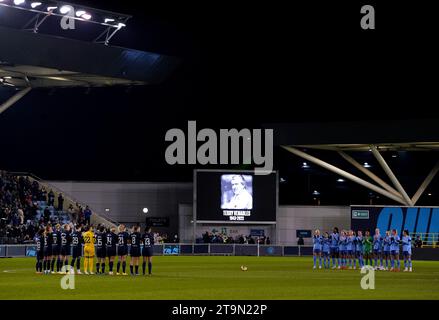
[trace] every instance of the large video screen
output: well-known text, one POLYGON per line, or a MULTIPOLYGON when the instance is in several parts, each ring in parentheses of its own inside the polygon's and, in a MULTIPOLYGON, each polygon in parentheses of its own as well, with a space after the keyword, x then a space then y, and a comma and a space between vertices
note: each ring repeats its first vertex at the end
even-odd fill
POLYGON ((197 170, 195 173, 195 204, 197 221, 244 223, 247 222, 276 222, 276 213, 278 204, 277 189, 277 174, 274 172, 268 175, 255 175, 253 171, 223 171, 197 170))

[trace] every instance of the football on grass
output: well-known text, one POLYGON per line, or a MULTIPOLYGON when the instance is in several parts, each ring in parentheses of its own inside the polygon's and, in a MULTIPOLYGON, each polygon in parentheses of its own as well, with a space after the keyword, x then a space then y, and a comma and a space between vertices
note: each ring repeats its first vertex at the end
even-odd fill
POLYGON ((241 268, 242 271, 247 271, 248 269, 246 266, 242 265, 241 268))

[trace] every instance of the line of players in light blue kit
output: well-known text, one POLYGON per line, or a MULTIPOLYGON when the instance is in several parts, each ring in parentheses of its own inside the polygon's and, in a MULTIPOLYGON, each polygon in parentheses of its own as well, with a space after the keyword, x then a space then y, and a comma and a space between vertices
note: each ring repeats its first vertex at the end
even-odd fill
POLYGON ((317 259, 321 270, 323 261, 323 267, 328 270, 331 266, 331 257, 332 259, 332 269, 356 269, 358 264, 361 269, 366 265, 372 266, 376 270, 388 270, 398 272, 401 266, 400 259, 400 245, 402 245, 402 249, 404 260, 404 272, 412 272, 412 240, 409 234, 408 230, 404 230, 402 239, 399 236, 397 230, 387 231, 384 237, 377 228, 373 237, 370 236, 370 231, 366 231, 364 237, 362 231, 355 232, 351 230, 343 230, 339 233, 338 228, 334 228, 333 232, 330 236, 326 231, 322 237, 319 230, 315 230, 313 238, 313 259, 314 263, 313 268, 317 269, 317 259))

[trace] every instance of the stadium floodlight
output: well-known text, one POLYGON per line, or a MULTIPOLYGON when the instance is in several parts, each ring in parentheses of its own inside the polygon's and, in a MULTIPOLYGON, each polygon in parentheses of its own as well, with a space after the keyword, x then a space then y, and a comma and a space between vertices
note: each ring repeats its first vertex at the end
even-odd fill
POLYGON ((345 180, 341 178, 337 179, 337 183, 338 182, 340 183, 345 182, 345 180))
POLYGON ((78 10, 77 12, 76 10, 76 16, 79 17, 84 16, 82 15, 86 14, 86 11, 82 10, 78 10))
POLYGON ((308 162, 303 162, 302 167, 303 169, 307 169, 311 167, 306 163, 308 162))
POLYGON ((70 6, 65 5, 60 8, 60 12, 61 14, 65 14, 69 13, 72 9, 72 7, 70 6))
POLYGON ((65 2, 34 0, 0 0, 0 6, 8 7, 19 10, 17 11, 32 13, 34 16, 21 28, 28 31, 38 32, 41 26, 49 16, 55 16, 63 18, 67 15, 71 15, 72 19, 79 20, 92 24, 104 26, 106 27, 94 41, 96 43, 101 43, 108 45, 113 36, 124 27, 131 16, 93 8, 83 7, 78 7, 77 12, 73 6, 65 2))
POLYGON ((146 208, 143 208, 143 213, 146 213, 144 214, 148 213, 149 209, 148 211, 148 208, 144 207, 146 208))
POLYGON ((365 162, 363 166, 366 168, 371 168, 371 165, 366 162, 365 162))
POLYGON ((86 20, 90 20, 92 16, 90 14, 86 13, 81 16, 81 17, 86 20))
POLYGON ((40 2, 32 2, 31 5, 31 6, 34 10, 35 8, 42 5, 42 3, 40 2))

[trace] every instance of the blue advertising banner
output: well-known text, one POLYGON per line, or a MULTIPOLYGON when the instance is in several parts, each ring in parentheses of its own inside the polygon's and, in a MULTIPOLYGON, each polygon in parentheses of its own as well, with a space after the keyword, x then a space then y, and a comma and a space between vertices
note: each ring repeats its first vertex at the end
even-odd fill
POLYGON ((411 233, 439 233, 439 207, 396 207, 389 206, 383 207, 351 206, 351 228, 355 231, 368 229, 373 233, 374 228, 379 228, 382 234, 388 230, 396 229, 401 235, 403 230, 407 230, 411 233))
POLYGON ((178 245, 165 245, 163 249, 163 254, 166 255, 176 255, 180 254, 180 246, 178 245))
POLYGON ((261 229, 251 229, 250 231, 250 235, 253 237, 261 237, 265 236, 265 230, 261 229))
POLYGON ((306 238, 311 238, 312 236, 312 231, 310 230, 296 230, 296 237, 299 238, 299 237, 306 238))

